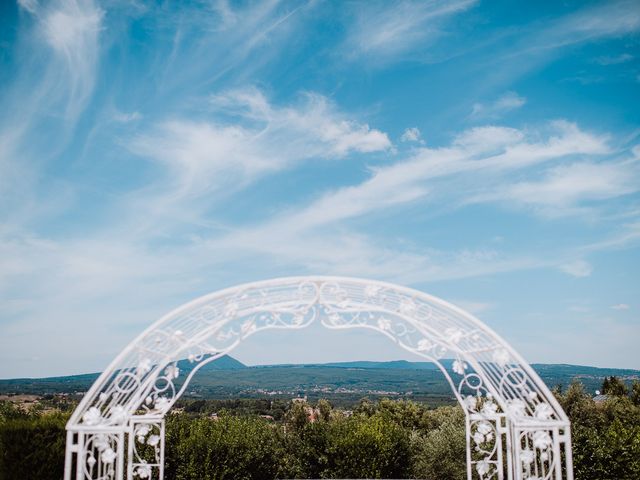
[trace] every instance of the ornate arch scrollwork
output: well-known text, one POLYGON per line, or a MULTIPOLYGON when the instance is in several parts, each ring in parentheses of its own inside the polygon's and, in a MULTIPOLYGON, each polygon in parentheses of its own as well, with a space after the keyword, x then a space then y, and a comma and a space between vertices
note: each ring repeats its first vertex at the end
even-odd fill
POLYGON ((266 329, 302 329, 317 321, 329 329, 367 328, 381 333, 403 348, 435 363, 449 383, 467 418, 467 451, 468 479, 566 480, 572 478, 571 467, 560 468, 560 450, 570 459, 569 420, 547 388, 524 360, 502 339, 473 316, 441 300, 418 291, 380 282, 336 277, 303 277, 279 279, 245 285, 207 295, 169 313, 144 332, 124 350, 94 384, 70 419, 65 480, 71 480, 74 463, 84 467, 75 469, 75 480, 121 480, 126 473, 128 480, 163 478, 164 426, 162 419, 200 368, 230 351, 249 336, 266 329), (117 466, 123 461, 125 441, 127 445, 127 469, 117 466))

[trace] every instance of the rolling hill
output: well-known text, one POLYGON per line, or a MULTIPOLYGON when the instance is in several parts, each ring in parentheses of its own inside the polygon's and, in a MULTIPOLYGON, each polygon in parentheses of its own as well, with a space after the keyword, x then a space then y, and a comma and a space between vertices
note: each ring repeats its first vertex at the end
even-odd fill
MULTIPOLYGON (((439 401, 450 401, 452 397, 449 386, 444 377, 433 363, 403 361, 379 362, 363 361, 326 363, 328 364, 247 366, 230 356, 224 356, 204 366, 194 378, 188 389, 187 396, 201 398, 258 397, 264 396, 285 397, 304 395, 312 397, 333 397, 356 398, 367 396, 409 397, 419 399, 431 399, 439 401)), ((565 387, 574 380, 580 380, 588 391, 593 392, 600 387, 605 376, 618 376, 629 382, 640 377, 640 370, 602 368, 572 365, 534 364, 533 367, 550 388, 559 385, 565 387)), ((34 379, 18 379, 0 380, 0 394, 31 394, 84 393, 98 377, 98 373, 34 379)), ((179 365, 183 373, 193 367, 186 361, 181 361, 179 365)), ((443 362, 446 369, 451 369, 451 359, 443 362)))

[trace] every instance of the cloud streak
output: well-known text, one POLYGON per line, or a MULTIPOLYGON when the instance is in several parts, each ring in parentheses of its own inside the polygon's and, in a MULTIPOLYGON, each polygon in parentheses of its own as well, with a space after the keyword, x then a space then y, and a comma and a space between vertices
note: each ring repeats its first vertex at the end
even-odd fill
POLYGON ((243 187, 260 176, 279 171, 310 160, 342 159, 353 153, 370 153, 387 151, 393 146, 386 134, 365 124, 349 120, 324 97, 316 94, 305 94, 300 105, 293 107, 274 107, 259 90, 251 89, 216 95, 211 99, 212 115, 224 114, 236 119, 226 123, 215 119, 199 121, 175 119, 161 123, 153 131, 134 138, 130 144, 131 151, 167 166, 177 197, 200 195, 224 188, 233 190, 235 185, 243 187))
POLYGON ((446 1, 432 0, 419 2, 415 1, 404 1, 396 3, 391 7, 383 2, 363 2, 356 5, 355 21, 351 27, 343 48, 347 56, 353 58, 361 58, 384 62, 391 60, 397 60, 399 55, 405 54, 412 49, 424 50, 437 38, 442 34, 441 30, 444 23, 452 17, 467 10, 477 3, 476 0, 464 0, 446 1))
POLYGON ((473 119, 496 119, 510 111, 520 108, 525 105, 527 99, 514 92, 507 92, 493 102, 488 104, 478 103, 474 103, 470 117, 473 119))

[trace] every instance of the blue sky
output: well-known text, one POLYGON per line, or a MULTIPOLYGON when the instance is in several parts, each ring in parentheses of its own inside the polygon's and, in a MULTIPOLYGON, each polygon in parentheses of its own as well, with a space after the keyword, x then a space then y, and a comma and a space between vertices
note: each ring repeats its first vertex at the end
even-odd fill
MULTIPOLYGON (((483 319, 531 361, 640 368, 640 17, 640 5, 634 1, 497 2, 457 1, 352 2, 304 1, 225 2, 59 1, 18 0, 0 3, 0 377, 55 375, 101 370, 133 336, 169 309, 202 294, 239 283, 284 275, 329 274, 375 278, 411 286, 452 301, 483 319)), ((301 336, 263 334, 240 348, 237 357, 248 363, 400 358, 402 354, 384 339, 315 331, 301 336)))

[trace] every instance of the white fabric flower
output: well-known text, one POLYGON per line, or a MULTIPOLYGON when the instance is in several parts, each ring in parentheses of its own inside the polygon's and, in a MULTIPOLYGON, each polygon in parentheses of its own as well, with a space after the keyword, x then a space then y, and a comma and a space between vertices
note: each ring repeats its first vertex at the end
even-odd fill
POLYGON ((494 415, 497 413, 498 405, 494 402, 490 400, 488 400, 483 404, 482 409, 482 413, 489 416, 494 415))
POLYGON ((521 417, 525 416, 526 408, 526 404, 520 399, 514 399, 510 401, 509 400, 507 409, 510 414, 515 417, 521 417))
POLYGON ((546 403, 541 403, 536 406, 534 413, 535 417, 541 419, 548 419, 552 417, 553 415, 553 409, 546 403))
POLYGON ((155 401, 154 405, 154 409, 160 411, 164 411, 168 410, 169 407, 171 402, 169 398, 163 397, 158 397, 155 401))
POLYGON ((116 458, 118 456, 117 455, 113 449, 109 448, 108 448, 101 454, 101 458, 104 463, 108 464, 112 464, 116 458))
POLYGON ((533 443, 535 447, 541 450, 545 450, 552 444, 552 440, 548 432, 544 431, 536 431, 533 435, 533 443))
POLYGON ((151 370, 152 366, 152 362, 149 358, 145 358, 141 360, 136 369, 136 373, 139 377, 144 375, 151 370))
POLYGON ((123 406, 117 405, 119 406, 116 406, 112 409, 110 417, 111 423, 122 423, 126 420, 127 414, 126 416, 126 411, 123 406))
POLYGON ((469 395, 465 397, 464 402, 468 410, 475 411, 477 406, 478 398, 473 396, 469 395))
POLYGON ((520 454, 520 459, 523 464, 527 465, 531 464, 534 460, 535 456, 534 452, 530 449, 524 449, 520 454))
POLYGON ((141 465, 137 467, 134 473, 140 478, 151 478, 152 474, 152 470, 151 467, 145 463, 144 461, 145 465, 141 465))
POLYGON ((165 370, 165 375, 168 377, 173 379, 178 378, 179 374, 180 371, 178 367, 174 365, 169 365, 165 370))
POLYGON ((364 293, 367 298, 371 298, 377 296, 377 295, 381 289, 381 287, 374 285, 368 285, 365 289, 364 293))
POLYGON ((493 429, 489 423, 484 421, 477 424, 476 431, 473 436, 475 443, 479 445, 480 444, 491 441, 493 438, 493 429))
POLYGON ((90 426, 94 425, 98 425, 102 423, 102 417, 101 413, 99 409, 95 407, 91 407, 83 416, 83 423, 90 426))
POLYGON ((100 451, 103 451, 107 449, 110 445, 109 440, 107 436, 103 434, 98 434, 100 435, 95 435, 93 441, 94 446, 100 451))
POLYGON ((504 366, 509 363, 510 357, 508 352, 504 349, 500 349, 495 351, 494 350, 492 357, 495 363, 496 363, 501 366, 504 366))
POLYGON ((135 431, 135 434, 139 443, 143 443, 146 436, 150 431, 151 429, 149 425, 145 424, 138 426, 135 431))
POLYGON ((464 375, 467 366, 466 362, 459 360, 455 360, 453 363, 452 367, 454 372, 460 375, 464 375))
POLYGON ((391 330, 391 322, 390 320, 385 318, 382 318, 378 320, 378 327, 382 330, 391 330))
POLYGON ((447 328, 444 333, 445 333, 445 338, 452 343, 456 344, 459 343, 463 336, 463 332, 459 329, 455 328, 447 328))
POLYGON ((399 307, 399 312, 404 315, 412 315, 417 310, 417 306, 413 300, 411 299, 403 299, 400 304, 399 307))
POLYGON ((491 469, 491 464, 486 460, 480 460, 476 465, 476 469, 479 475, 482 477, 488 474, 491 469))

